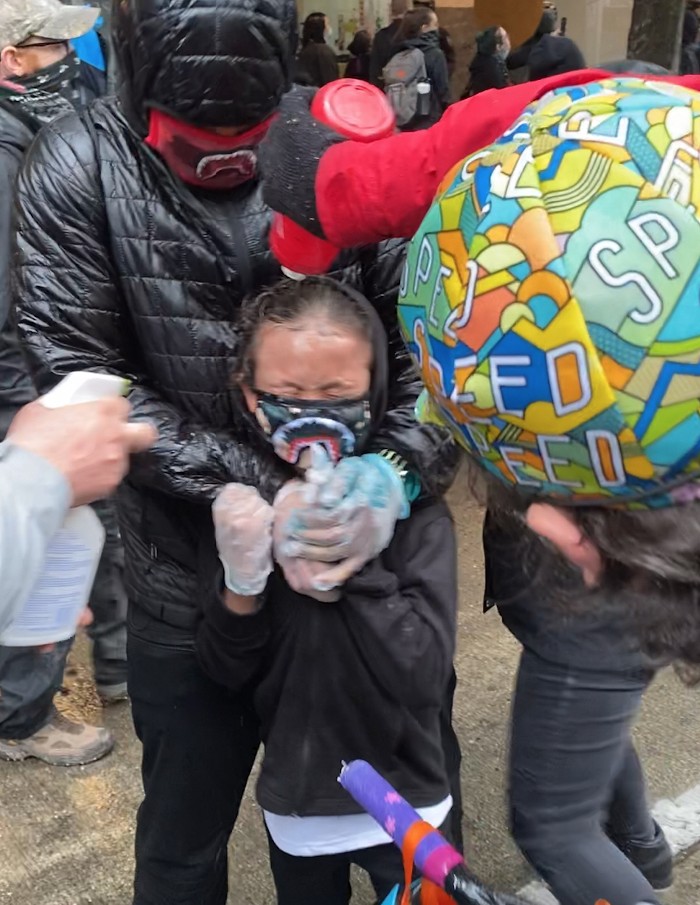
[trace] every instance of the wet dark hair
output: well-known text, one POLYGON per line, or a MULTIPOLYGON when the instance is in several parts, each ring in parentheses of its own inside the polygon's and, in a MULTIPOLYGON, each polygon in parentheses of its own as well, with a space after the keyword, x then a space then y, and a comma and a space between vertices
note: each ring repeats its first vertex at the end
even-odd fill
POLYGON ((291 325, 306 321, 325 321, 351 329, 373 346, 373 327, 368 312, 358 305, 355 296, 340 284, 323 277, 312 277, 299 281, 286 279, 255 297, 245 301, 240 314, 238 364, 235 382, 251 386, 255 384, 255 356, 259 331, 264 324, 280 324, 291 325))
POLYGON ((408 11, 403 18, 402 22, 395 39, 396 44, 418 37, 421 33, 421 29, 425 26, 431 24, 436 15, 435 11, 428 7, 419 7, 408 11))
POLYGON ((315 12, 308 15, 303 24, 302 29, 302 47, 306 47, 309 43, 325 43, 326 14, 319 12, 315 12))
POLYGON ((674 662, 687 684, 700 684, 700 501, 653 511, 618 509, 590 506, 569 509, 584 535, 596 545, 603 559, 603 574, 599 585, 591 590, 584 586, 578 569, 567 561, 556 548, 527 528, 524 517, 530 504, 538 501, 551 503, 551 500, 528 497, 486 474, 470 460, 473 488, 478 498, 487 505, 494 522, 512 530, 514 522, 520 524, 518 550, 509 554, 517 557, 528 580, 528 589, 535 592, 538 599, 560 613, 609 613, 616 626, 623 625, 649 656, 663 664, 674 662))

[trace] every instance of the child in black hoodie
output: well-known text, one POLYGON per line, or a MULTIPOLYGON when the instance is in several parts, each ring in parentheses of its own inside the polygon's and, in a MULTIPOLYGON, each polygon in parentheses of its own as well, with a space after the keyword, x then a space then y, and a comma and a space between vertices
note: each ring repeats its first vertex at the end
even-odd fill
MULTIPOLYGON (((213 506, 217 541, 225 577, 206 602, 197 640, 202 667, 217 681, 235 690, 252 684, 266 752, 256 792, 265 817, 279 905, 347 905, 351 895, 349 876, 351 863, 367 869, 380 902, 403 877, 400 852, 336 782, 342 760, 366 759, 437 827, 445 823, 452 805, 441 737, 443 706, 453 673, 457 597, 455 543, 451 518, 445 502, 422 498, 408 505, 400 472, 380 455, 368 454, 385 479, 390 469, 392 490, 373 503, 400 507, 400 519, 382 554, 339 588, 321 591, 313 598, 293 591, 295 562, 279 541, 274 523, 288 496, 323 500, 323 487, 292 479, 280 492, 273 510, 251 486, 228 484, 213 506)), ((300 469, 307 465, 310 446, 322 446, 332 459, 362 455, 384 416, 387 388, 386 338, 378 315, 365 299, 329 279, 315 279, 281 285, 258 298, 245 312, 239 383, 249 409, 279 455, 300 469)))

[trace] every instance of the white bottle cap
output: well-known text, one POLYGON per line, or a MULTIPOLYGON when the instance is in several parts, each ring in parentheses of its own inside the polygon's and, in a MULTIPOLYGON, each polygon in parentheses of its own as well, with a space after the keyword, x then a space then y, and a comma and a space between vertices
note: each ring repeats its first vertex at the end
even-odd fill
POLYGON ((292 270, 284 266, 281 266, 281 269, 285 276, 296 281, 302 281, 307 277, 303 274, 292 270))

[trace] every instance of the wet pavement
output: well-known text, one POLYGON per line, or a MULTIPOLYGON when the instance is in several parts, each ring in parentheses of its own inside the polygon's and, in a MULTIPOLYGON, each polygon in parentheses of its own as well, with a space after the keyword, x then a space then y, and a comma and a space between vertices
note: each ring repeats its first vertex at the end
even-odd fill
MULTIPOLYGON (((138 744, 132 731, 127 703, 102 712, 90 684, 85 641, 81 642, 74 658, 75 668, 68 681, 71 690, 59 703, 72 715, 107 724, 119 739, 115 752, 102 762, 85 768, 57 769, 34 763, 0 765, 0 903, 15 905, 130 905, 134 813, 140 797, 138 744)), ((518 647, 502 627, 496 613, 482 615, 480 608, 483 580, 480 549, 480 511, 472 504, 464 505, 465 487, 461 483, 452 494, 461 545, 461 604, 458 667, 460 682, 454 717, 464 753, 463 782, 469 861, 480 874, 500 888, 515 891, 532 877, 507 835, 504 802, 504 772, 508 710, 518 647)), ((652 799, 673 798, 700 782, 700 721, 698 717, 700 690, 685 689, 670 672, 660 677, 648 694, 637 733, 640 752, 647 768, 652 799)), ((265 835, 252 797, 252 782, 231 844, 231 905, 271 905, 274 901, 267 865, 265 835)), ((691 854, 679 865, 677 884, 664 900, 670 905, 700 905, 700 853, 691 854)), ((354 905, 370 905, 372 898, 361 878, 356 884, 354 905)))

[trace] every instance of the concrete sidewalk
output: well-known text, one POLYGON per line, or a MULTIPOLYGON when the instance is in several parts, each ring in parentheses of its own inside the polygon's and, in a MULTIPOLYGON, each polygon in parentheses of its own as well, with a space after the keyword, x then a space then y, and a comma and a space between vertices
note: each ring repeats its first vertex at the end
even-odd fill
MULTIPOLYGON (((106 761, 84 768, 62 770, 31 763, 21 765, 0 763, 0 903, 11 905, 130 905, 134 813, 140 798, 138 745, 131 729, 128 705, 120 705, 101 715, 87 676, 85 643, 78 650, 78 672, 71 680, 74 690, 63 702, 71 712, 108 724, 118 736, 118 748, 106 761)), ((502 627, 496 613, 482 615, 480 608, 483 582, 480 541, 481 512, 473 505, 464 506, 464 487, 459 486, 453 501, 461 544, 461 606, 458 669, 460 679, 455 718, 464 754, 463 781, 469 856, 472 866, 487 880, 502 889, 516 891, 532 878, 508 837, 504 809, 505 750, 509 703, 518 647, 502 627)), ((661 677, 648 694, 636 739, 648 772, 652 800, 675 797, 700 782, 700 691, 686 690, 670 672, 661 677)), ((265 835, 250 789, 232 842, 231 905, 271 905, 274 901, 267 865, 265 835)), ((691 855, 679 866, 677 887, 665 898, 669 905, 700 905, 700 854, 691 855)), ((356 883, 355 905, 370 905, 372 899, 364 882, 356 883)))

